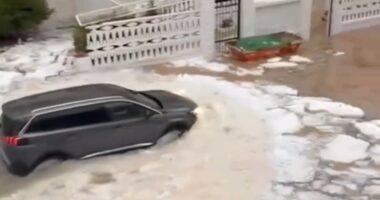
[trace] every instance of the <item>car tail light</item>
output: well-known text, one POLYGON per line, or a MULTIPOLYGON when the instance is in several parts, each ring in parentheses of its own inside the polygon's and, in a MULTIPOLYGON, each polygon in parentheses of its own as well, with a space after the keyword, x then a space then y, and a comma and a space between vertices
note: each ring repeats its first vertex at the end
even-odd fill
POLYGON ((4 143, 9 145, 12 146, 19 146, 25 144, 25 140, 21 139, 23 138, 15 137, 4 137, 3 139, 4 143))

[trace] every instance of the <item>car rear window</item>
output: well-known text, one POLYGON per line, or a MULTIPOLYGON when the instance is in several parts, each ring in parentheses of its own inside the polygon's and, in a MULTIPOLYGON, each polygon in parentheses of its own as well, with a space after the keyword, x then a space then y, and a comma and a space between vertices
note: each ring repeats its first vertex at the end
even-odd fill
POLYGON ((49 114, 36 117, 26 131, 25 134, 40 132, 52 131, 62 129, 72 128, 94 124, 107 122, 111 121, 108 114, 104 108, 96 108, 98 109, 83 111, 79 111, 72 113, 61 115, 54 115, 49 114))

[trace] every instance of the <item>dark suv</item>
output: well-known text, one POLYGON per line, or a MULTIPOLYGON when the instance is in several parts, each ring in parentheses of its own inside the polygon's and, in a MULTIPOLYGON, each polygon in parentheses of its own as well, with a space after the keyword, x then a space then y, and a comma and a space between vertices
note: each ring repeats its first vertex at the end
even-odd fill
POLYGON ((0 150, 0 156, 5 162, 10 172, 19 175, 27 175, 41 162, 52 157, 84 159, 106 154, 155 145, 160 137, 174 130, 178 130, 182 133, 189 129, 197 121, 193 112, 197 105, 189 99, 164 91, 149 91, 139 92, 108 84, 94 84, 48 92, 27 97, 12 101, 3 105, 2 124, 0 135, 2 139, 0 150))

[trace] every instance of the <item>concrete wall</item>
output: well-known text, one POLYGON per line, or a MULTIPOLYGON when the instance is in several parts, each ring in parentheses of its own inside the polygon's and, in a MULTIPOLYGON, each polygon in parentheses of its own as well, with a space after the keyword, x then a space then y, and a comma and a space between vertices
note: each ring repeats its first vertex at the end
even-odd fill
POLYGON ((73 24, 75 18, 74 18, 76 11, 75 0, 47 0, 47 2, 50 8, 54 10, 54 11, 48 20, 44 22, 41 26, 41 29, 47 29, 59 27, 63 27, 68 26, 73 24))
POLYGON ((104 8, 108 7, 115 6, 115 4, 108 0, 46 0, 50 8, 54 9, 54 12, 50 18, 41 25, 41 29, 52 29, 62 27, 66 27, 71 25, 75 25, 75 15, 78 13, 104 8))
POLYGON ((203 0, 199 0, 200 5, 201 19, 201 54, 206 58, 210 59, 214 56, 215 50, 215 19, 216 15, 215 10, 215 1, 213 0, 209 1, 203 0))
POLYGON ((311 22, 312 0, 276 0, 272 1, 262 0, 254 0, 253 5, 252 4, 252 0, 243 0, 242 9, 242 27, 241 31, 242 37, 247 37, 285 31, 293 32, 300 35, 305 39, 309 39, 310 36, 311 22))
POLYGON ((117 5, 108 0, 73 0, 75 1, 75 5, 77 9, 77 13, 87 12, 90 11, 103 8, 111 7, 117 5))
POLYGON ((241 23, 240 29, 241 37, 247 37, 255 35, 255 21, 256 13, 254 7, 255 9, 255 0, 241 0, 241 19, 240 23, 241 23))

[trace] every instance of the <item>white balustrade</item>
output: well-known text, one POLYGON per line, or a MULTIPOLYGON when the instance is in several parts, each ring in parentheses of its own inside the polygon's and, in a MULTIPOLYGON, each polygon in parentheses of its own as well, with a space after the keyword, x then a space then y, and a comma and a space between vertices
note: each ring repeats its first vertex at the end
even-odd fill
POLYGON ((338 1, 334 1, 332 5, 331 22, 330 20, 331 25, 330 34, 333 35, 338 33, 357 29, 364 28, 377 25, 380 25, 380 0, 340 0, 338 1))
MULTIPOLYGON (((87 35, 87 47, 92 66, 99 66, 144 63, 174 59, 186 55, 199 54, 204 46, 201 45, 201 34, 202 30, 201 16, 201 12, 199 0, 170 0, 170 6, 156 6, 156 11, 160 9, 163 13, 156 13, 151 16, 136 17, 131 19, 115 20, 98 24, 85 26, 89 31, 87 35)), ((207 43, 213 44, 213 40, 207 43)), ((146 4, 145 0, 142 5, 146 4)))

